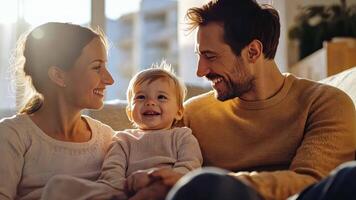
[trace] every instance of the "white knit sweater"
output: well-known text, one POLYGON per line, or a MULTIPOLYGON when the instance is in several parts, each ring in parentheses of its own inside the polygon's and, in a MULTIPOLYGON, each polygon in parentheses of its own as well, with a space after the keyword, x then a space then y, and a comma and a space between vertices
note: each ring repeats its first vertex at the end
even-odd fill
POLYGON ((89 142, 78 143, 58 141, 48 136, 38 127, 33 122, 28 115, 16 115, 10 118, 4 118, 0 122, 0 199, 39 199, 43 191, 45 185, 51 177, 55 175, 64 174, 89 180, 96 180, 100 174, 102 163, 112 138, 113 130, 108 126, 87 116, 83 116, 88 123, 92 131, 92 137, 89 142))

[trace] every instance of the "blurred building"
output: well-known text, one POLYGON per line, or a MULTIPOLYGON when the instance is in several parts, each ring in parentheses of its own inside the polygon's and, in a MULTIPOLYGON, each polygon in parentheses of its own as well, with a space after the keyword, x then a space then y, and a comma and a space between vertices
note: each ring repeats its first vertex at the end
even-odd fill
POLYGON ((124 99, 129 80, 138 71, 149 67, 154 63, 159 63, 163 58, 174 67, 175 71, 178 71, 178 53, 177 30, 177 1, 173 0, 142 0, 139 11, 123 15, 116 21, 108 20, 106 24, 106 31, 111 41, 112 48, 110 49, 109 60, 109 68, 117 82, 107 90, 107 99, 112 99, 117 98, 124 99))

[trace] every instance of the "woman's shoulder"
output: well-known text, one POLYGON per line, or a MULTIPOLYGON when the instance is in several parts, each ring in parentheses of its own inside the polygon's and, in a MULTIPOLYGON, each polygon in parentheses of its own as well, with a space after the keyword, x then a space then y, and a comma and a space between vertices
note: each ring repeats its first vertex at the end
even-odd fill
POLYGON ((87 122, 91 127, 92 128, 103 130, 105 132, 110 132, 112 135, 114 132, 114 131, 109 125, 102 123, 102 122, 91 117, 86 115, 82 115, 83 118, 85 118, 87 122))
MULTIPOLYGON (((7 117, 0 119, 0 130, 11 130, 15 131, 16 130, 18 131, 25 130, 33 126, 33 125, 29 119, 29 116, 25 114, 17 114, 10 117, 7 117)), ((1 133, 4 131, 0 131, 1 133)))
POLYGON ((25 114, 18 114, 10 117, 6 117, 1 119, 0 122, 0 143, 5 142, 9 142, 14 144, 19 143, 20 143, 24 144, 26 140, 27 140, 29 136, 28 134, 29 130, 33 125, 29 119, 29 116, 25 114))
POLYGON ((25 114, 15 114, 15 115, 7 117, 5 117, 1 119, 0 120, 0 125, 3 126, 11 126, 17 124, 22 124, 28 120, 26 118, 29 116, 25 114))
POLYGON ((85 115, 82 115, 82 117, 86 120, 89 125, 91 129, 93 134, 94 134, 94 137, 102 138, 106 141, 110 141, 112 138, 115 132, 114 131, 111 127, 101 122, 100 121, 85 115))

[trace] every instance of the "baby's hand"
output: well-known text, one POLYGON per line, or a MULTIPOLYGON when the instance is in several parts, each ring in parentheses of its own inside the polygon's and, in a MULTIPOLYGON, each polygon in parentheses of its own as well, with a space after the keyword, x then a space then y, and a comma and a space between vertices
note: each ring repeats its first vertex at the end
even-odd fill
POLYGON ((141 189, 147 186, 151 183, 155 181, 153 180, 155 179, 151 178, 150 173, 151 173, 153 169, 148 169, 150 170, 139 170, 133 173, 128 177, 127 176, 126 185, 126 189, 127 193, 130 196, 134 194, 141 189))

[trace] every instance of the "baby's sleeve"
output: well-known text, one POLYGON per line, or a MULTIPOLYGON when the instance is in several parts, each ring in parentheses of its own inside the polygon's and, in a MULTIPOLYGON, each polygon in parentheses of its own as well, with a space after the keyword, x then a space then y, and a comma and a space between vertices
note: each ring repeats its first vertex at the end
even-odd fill
POLYGON ((199 144, 197 140, 193 134, 192 133, 191 129, 186 127, 181 127, 183 128, 177 128, 178 133, 177 134, 176 140, 177 152, 177 160, 173 167, 173 170, 184 174, 188 173, 188 172, 201 167, 202 165, 203 160, 199 144))
POLYGON ((124 140, 123 140, 119 137, 115 136, 113 139, 113 143, 110 146, 107 155, 106 155, 103 163, 102 168, 101 174, 98 181, 109 185, 118 190, 123 191, 124 191, 125 184, 126 178, 126 173, 128 157, 126 150, 126 146, 124 140))

